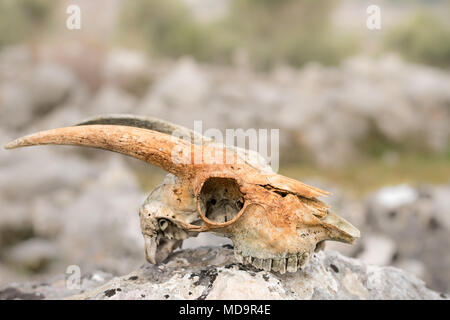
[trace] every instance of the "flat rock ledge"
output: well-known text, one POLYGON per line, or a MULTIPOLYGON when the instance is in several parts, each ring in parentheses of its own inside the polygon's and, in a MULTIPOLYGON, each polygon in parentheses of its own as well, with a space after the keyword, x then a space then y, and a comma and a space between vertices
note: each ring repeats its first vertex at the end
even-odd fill
POLYGON ((12 284, 0 289, 0 299, 160 299, 164 300, 175 299, 311 299, 450 299, 447 294, 434 292, 426 287, 423 281, 408 273, 393 267, 381 267, 364 264, 357 260, 345 257, 336 252, 327 250, 316 253, 304 270, 282 275, 275 273, 257 270, 235 262, 232 248, 226 247, 204 247, 191 250, 181 250, 174 253, 165 263, 158 265, 145 264, 137 270, 124 276, 116 277, 106 273, 99 272, 83 275, 80 288, 67 290, 65 275, 43 283, 12 284))

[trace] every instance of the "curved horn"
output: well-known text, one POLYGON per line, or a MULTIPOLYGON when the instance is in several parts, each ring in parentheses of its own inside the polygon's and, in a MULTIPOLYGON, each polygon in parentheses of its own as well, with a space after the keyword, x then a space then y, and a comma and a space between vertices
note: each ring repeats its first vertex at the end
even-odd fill
POLYGON ((98 124, 109 125, 116 125, 136 127, 155 131, 171 135, 177 133, 180 137, 189 141, 195 144, 205 144, 212 143, 213 139, 204 136, 199 133, 185 127, 160 119, 152 117, 140 116, 125 114, 109 114, 107 115, 102 115, 87 119, 77 124, 77 126, 86 125, 94 125, 98 124))
POLYGON ((188 142, 166 134, 149 130, 128 126, 106 125, 87 125, 85 126, 80 126, 60 128, 36 133, 14 140, 5 146, 6 149, 11 149, 28 146, 53 144, 51 145, 70 145, 92 147, 113 151, 139 159, 156 165, 169 172, 179 176, 186 172, 190 169, 191 161, 190 155, 192 150, 193 145, 188 142))
POLYGON ((247 164, 261 171, 271 171, 270 166, 268 166, 260 155, 253 151, 238 148, 232 145, 228 145, 215 141, 213 138, 205 136, 186 127, 172 123, 168 121, 152 117, 132 115, 130 114, 106 114, 87 119, 75 125, 77 126, 88 125, 115 125, 128 126, 146 129, 177 136, 182 139, 197 145, 209 146, 219 148, 225 147, 234 153, 238 153, 240 157, 244 158, 247 164))

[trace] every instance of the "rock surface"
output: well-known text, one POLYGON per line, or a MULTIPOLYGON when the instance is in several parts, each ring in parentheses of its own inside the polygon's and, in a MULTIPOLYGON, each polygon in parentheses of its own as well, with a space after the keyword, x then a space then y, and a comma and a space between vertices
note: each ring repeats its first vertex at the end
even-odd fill
POLYGON ((385 187, 366 200, 366 223, 363 231, 368 237, 364 240, 365 256, 382 256, 379 251, 384 250, 385 264, 378 260, 364 260, 360 254, 356 257, 366 262, 370 261, 380 265, 390 264, 414 273, 429 284, 436 290, 448 292, 450 287, 449 267, 450 263, 450 255, 442 252, 443 248, 449 248, 450 244, 449 212, 450 187, 446 185, 439 186, 424 186, 415 188, 403 185, 395 187, 385 187), (383 236, 383 242, 372 246, 372 251, 367 240, 375 237, 369 235, 383 236))
POLYGON ((334 251, 322 251, 316 254, 304 270, 293 273, 281 274, 262 271, 241 265, 235 261, 232 248, 224 247, 204 247, 193 250, 181 250, 174 253, 165 263, 158 265, 145 264, 139 269, 124 276, 111 278, 111 275, 101 272, 83 276, 80 289, 74 290, 67 289, 63 278, 40 284, 14 284, 0 289, 0 298, 16 299, 56 299, 60 298, 77 299, 233 299, 241 300, 254 299, 450 299, 447 295, 428 290, 420 279, 396 268, 365 265, 357 260, 345 257, 334 251))

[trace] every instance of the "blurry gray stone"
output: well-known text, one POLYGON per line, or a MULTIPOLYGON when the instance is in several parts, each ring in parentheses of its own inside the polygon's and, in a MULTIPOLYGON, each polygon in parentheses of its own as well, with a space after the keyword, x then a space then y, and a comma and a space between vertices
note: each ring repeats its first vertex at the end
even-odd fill
POLYGON ((81 185, 86 179, 93 178, 99 171, 102 165, 96 164, 91 164, 87 161, 67 152, 74 149, 70 147, 55 147, 59 149, 43 148, 41 146, 40 150, 29 148, 12 152, 1 149, 0 152, 1 156, 0 161, 1 165, 0 170, 0 190, 3 195, 13 199, 25 201, 21 205, 28 205, 30 198, 63 188, 70 189, 81 185), (63 154, 63 149, 67 154, 63 154))
POLYGON ((104 283, 112 278, 112 275, 108 273, 100 271, 96 271, 91 273, 83 273, 82 271, 79 281, 75 279, 71 282, 69 278, 74 275, 71 273, 64 273, 66 270, 60 274, 49 278, 43 281, 16 283, 11 283, 0 288, 0 300, 24 300, 61 299, 71 295, 79 293, 89 289, 94 288, 104 283))
POLYGON ((17 81, 6 81, 0 84, 0 125, 8 130, 19 128, 22 128, 33 120, 33 110, 34 110, 32 98, 26 87, 21 83, 17 81))
POLYGON ((200 103, 207 93, 209 88, 207 76, 194 61, 188 58, 182 58, 177 63, 172 71, 154 85, 154 94, 161 99, 167 99, 169 103, 178 104, 184 103, 188 105, 192 105, 200 103))
POLYGON ((379 235, 369 234, 364 237, 364 250, 358 257, 361 261, 367 264, 382 266, 386 266, 391 264, 394 255, 396 250, 396 246, 393 240, 383 235, 379 235))
POLYGON ((25 129, 31 125, 38 118, 48 113, 70 98, 73 92, 77 90, 80 86, 73 74, 64 66, 59 64, 48 62, 40 62, 32 63, 26 59, 17 61, 17 64, 13 64, 14 68, 13 72, 8 70, 9 66, 2 66, 6 61, 1 61, 2 56, 0 53, 0 125, 10 130, 25 129))
POLYGON ((70 264, 81 265, 85 267, 99 265, 108 266, 112 271, 124 272, 144 261, 143 244, 139 221, 138 210, 145 199, 145 194, 141 192, 132 173, 126 168, 121 160, 114 159, 103 167, 95 181, 89 181, 84 187, 83 192, 62 208, 64 212, 60 220, 60 233, 64 235, 58 241, 60 258, 70 264), (128 259, 123 259, 124 255, 128 259))
MULTIPOLYGON (((61 105, 56 109, 49 114, 43 117, 36 119, 31 123, 27 126, 26 131, 28 133, 41 131, 56 128, 67 126, 71 126, 76 124, 80 122, 80 119, 83 119, 87 117, 88 113, 87 111, 79 107, 79 103, 66 103, 68 104, 61 105)), ((84 95, 82 88, 79 93, 80 95, 84 95)), ((84 101, 86 97, 79 97, 84 101)), ((79 102, 80 104, 83 102, 79 102)))
POLYGON ((71 90, 77 85, 74 75, 62 65, 47 62, 38 65, 32 74, 30 80, 30 86, 27 93, 31 94, 35 108, 35 115, 41 113, 45 113, 54 108, 68 98, 71 90))
POLYGON ((450 186, 442 186, 438 187, 430 187, 432 191, 431 193, 433 208, 435 213, 436 221, 439 225, 443 226, 446 230, 450 231, 450 186))
POLYGON ((430 187, 425 186, 416 189, 405 186, 394 188, 382 189, 381 195, 377 192, 367 200, 366 217, 367 225, 363 228, 362 233, 367 235, 371 233, 380 234, 393 240, 396 247, 391 263, 395 264, 405 260, 415 260, 425 265, 424 279, 433 289, 448 292, 450 285, 450 275, 448 271, 450 267, 450 255, 443 253, 444 248, 450 248, 449 228, 447 220, 450 213, 449 208, 446 204, 450 194, 450 189, 446 185, 430 187), (387 190, 392 190, 392 195, 388 194, 387 190))
POLYGON ((421 262, 417 260, 409 259, 404 259, 406 260, 402 260, 395 264, 395 266, 412 274, 417 277, 422 279, 427 278, 430 276, 426 274, 427 272, 425 265, 421 262))
POLYGON ((183 241, 182 248, 185 249, 193 249, 204 246, 213 246, 232 245, 232 241, 228 238, 223 237, 221 236, 217 236, 212 233, 199 233, 198 236, 189 238, 183 241))
MULTIPOLYGON (((121 89, 115 86, 111 85, 104 85, 100 90, 93 98, 89 104, 90 106, 88 109, 90 115, 96 116, 98 115, 116 113, 122 113, 126 114, 133 113, 133 109, 134 109, 137 102, 135 97, 128 94, 121 89)), ((84 119, 78 119, 78 122, 84 119)))
POLYGON ((114 49, 107 53, 107 55, 104 64, 103 76, 107 82, 118 84, 131 81, 136 78, 141 76, 145 76, 148 72, 149 65, 145 56, 142 52, 125 49, 114 49))
MULTIPOLYGON (((143 246, 139 224, 138 209, 145 199, 146 194, 142 193, 134 175, 124 164, 124 159, 119 155, 110 154, 109 162, 89 161, 78 156, 74 153, 65 155, 49 148, 43 148, 37 152, 31 148, 13 152, 0 151, 5 157, 0 158, 0 202, 2 206, 2 213, 0 217, 0 253, 6 253, 11 246, 13 251, 22 247, 23 241, 34 241, 38 238, 44 238, 52 242, 56 259, 52 260, 46 272, 54 272, 72 264, 80 265, 84 268, 91 269, 100 264, 110 270, 124 272, 131 270, 144 261, 143 246)), ((9 259, 11 266, 21 267, 22 263, 16 257, 9 259)))
POLYGON ((26 66, 30 65, 32 62, 32 53, 29 46, 25 44, 21 44, 17 45, 3 46, 0 52, 0 78, 5 78, 14 77, 17 72, 17 69, 26 66))
POLYGON ((375 200, 377 204, 389 210, 395 209, 404 205, 410 204, 416 201, 418 197, 417 191, 413 188, 407 185, 398 185, 400 186, 389 187, 385 187, 379 190, 375 195, 375 200))
POLYGON ((5 254, 5 259, 9 264, 13 264, 22 268, 32 270, 37 270, 46 264, 50 262, 56 257, 57 251, 57 245, 50 241, 42 239, 34 238, 21 242, 8 250, 5 254))
POLYGON ((165 119, 171 119, 172 122, 192 128, 194 120, 202 120, 199 116, 199 112, 203 112, 206 108, 204 100, 208 94, 210 84, 206 75, 194 61, 188 58, 181 58, 170 71, 153 85, 139 108, 137 113, 159 117, 165 119))
POLYGON ((194 120, 203 120, 206 129, 212 127, 223 130, 227 128, 281 128, 283 133, 282 145, 288 140, 293 141, 299 149, 309 153, 320 165, 343 165, 359 155, 361 144, 371 139, 373 134, 381 134, 389 141, 402 144, 417 141, 438 152, 444 152, 450 136, 450 113, 445 106, 450 102, 450 94, 445 90, 450 84, 450 76, 433 68, 412 66, 395 57, 387 56, 375 59, 360 56, 350 59, 346 63, 334 68, 311 64, 299 69, 285 67, 264 78, 255 73, 196 65, 191 60, 182 59, 151 88, 139 109, 139 113, 153 115, 192 127, 194 120))
POLYGON ((192 128, 194 120, 203 120, 205 130, 212 127, 222 130, 229 128, 281 128, 281 146, 292 148, 292 144, 321 165, 344 165, 360 155, 361 145, 370 140, 373 134, 381 134, 391 143, 408 145, 412 141, 437 152, 445 152, 450 138, 450 112, 446 106, 450 103, 450 77, 448 73, 434 68, 406 63, 396 56, 383 56, 376 59, 360 56, 351 58, 339 66, 327 67, 316 64, 309 64, 300 69, 284 66, 265 76, 238 66, 229 68, 198 64, 189 58, 183 58, 154 73, 163 63, 151 65, 142 53, 125 49, 112 49, 101 62, 101 75, 96 86, 101 87, 93 98, 80 93, 87 84, 77 80, 70 62, 50 55, 33 63, 29 47, 8 47, 0 52, 0 126, 22 130, 36 120, 36 116, 69 105, 72 110, 79 109, 83 119, 96 113, 113 113, 128 112, 159 117, 192 128), (148 93, 139 104, 135 99, 133 90, 143 91, 149 86, 148 93))

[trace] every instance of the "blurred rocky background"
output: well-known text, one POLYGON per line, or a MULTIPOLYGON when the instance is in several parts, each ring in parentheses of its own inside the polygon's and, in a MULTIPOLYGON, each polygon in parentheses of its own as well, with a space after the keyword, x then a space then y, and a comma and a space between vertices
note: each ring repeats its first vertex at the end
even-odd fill
MULTIPOLYGON (((329 242, 327 247, 369 264, 398 267, 424 280, 428 287, 440 292, 450 292, 450 2, 443 0, 425 1, 295 0, 104 0, 98 1, 0 0, 0 145, 27 133, 74 124, 91 116, 110 113, 129 113, 157 117, 192 128, 195 120, 203 120, 203 128, 255 128, 280 129, 280 173, 329 190, 334 195, 323 200, 362 231, 362 237, 353 247, 329 242), (382 30, 368 30, 366 8, 371 3, 381 7, 382 30), (81 30, 68 30, 66 7, 75 3, 81 8, 81 30)), ((0 152, 0 284, 45 279, 51 275, 65 274, 68 265, 79 265, 84 275, 97 269, 115 276, 128 273, 145 263, 137 211, 146 196, 165 176, 162 170, 109 152, 52 146, 0 152)), ((230 243, 225 239, 204 235, 184 242, 184 248, 230 243)))

